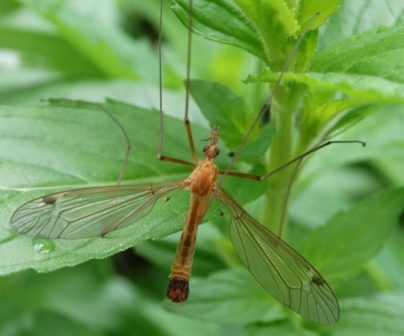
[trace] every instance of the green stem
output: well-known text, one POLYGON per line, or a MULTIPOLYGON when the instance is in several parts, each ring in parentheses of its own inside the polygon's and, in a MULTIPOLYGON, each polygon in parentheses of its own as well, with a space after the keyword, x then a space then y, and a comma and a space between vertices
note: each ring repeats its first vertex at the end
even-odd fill
MULTIPOLYGON (((268 166, 268 172, 272 171, 286 163, 292 159, 294 143, 294 117, 302 94, 296 88, 290 87, 280 87, 274 98, 271 108, 271 122, 275 122, 276 128, 276 135, 271 145, 270 152, 270 158, 268 166)), ((269 186, 267 191, 261 216, 262 223, 272 231, 277 234, 281 221, 284 203, 287 193, 288 183, 289 185, 294 169, 293 165, 277 173, 268 180, 269 186)), ((285 217, 283 231, 285 231, 287 226, 287 221, 285 217)))

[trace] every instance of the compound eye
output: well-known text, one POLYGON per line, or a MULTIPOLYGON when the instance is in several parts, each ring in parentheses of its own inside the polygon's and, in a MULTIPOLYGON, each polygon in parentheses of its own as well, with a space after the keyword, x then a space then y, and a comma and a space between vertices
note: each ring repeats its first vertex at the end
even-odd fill
POLYGON ((215 147, 214 151, 216 156, 218 156, 220 152, 219 148, 217 147, 215 147))
POLYGON ((205 153, 209 150, 210 146, 208 145, 203 148, 203 153, 205 153))

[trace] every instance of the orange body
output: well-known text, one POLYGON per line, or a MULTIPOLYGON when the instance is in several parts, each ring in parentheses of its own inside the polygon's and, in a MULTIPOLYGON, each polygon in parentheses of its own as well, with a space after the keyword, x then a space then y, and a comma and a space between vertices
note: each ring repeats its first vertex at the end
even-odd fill
POLYGON ((205 160, 197 162, 197 166, 188 178, 184 182, 184 188, 190 189, 191 195, 190 205, 181 238, 177 248, 176 257, 169 277, 170 281, 167 291, 167 297, 172 301, 176 303, 182 302, 187 299, 189 292, 189 284, 198 226, 201 222, 207 210, 210 197, 212 194, 219 171, 218 167, 213 163, 213 159, 217 156, 219 152, 216 145, 219 128, 214 128, 210 140, 210 144, 204 148, 205 160))

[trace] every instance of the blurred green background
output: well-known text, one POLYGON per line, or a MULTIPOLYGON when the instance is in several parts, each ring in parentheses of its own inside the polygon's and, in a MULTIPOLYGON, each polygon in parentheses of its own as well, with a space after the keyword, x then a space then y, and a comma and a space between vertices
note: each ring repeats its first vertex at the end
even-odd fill
MULTIPOLYGON (((156 242, 149 242, 106 259, 90 261, 80 265, 43 274, 31 270, 0 277, 0 335, 190 335, 264 335, 399 335, 404 329, 403 281, 404 275, 403 220, 402 216, 380 253, 337 289, 336 293, 341 303, 341 321, 333 327, 321 327, 308 323, 302 327, 297 316, 284 320, 284 309, 269 298, 264 302, 250 298, 261 295, 261 290, 245 271, 234 268, 228 283, 239 282, 251 295, 241 304, 238 296, 224 304, 215 306, 214 300, 192 312, 192 306, 176 313, 163 299, 178 234, 156 242)), ((158 108, 158 70, 157 45, 159 1, 115 0, 58 1, 54 0, 22 1, 1 0, 0 8, 0 104, 4 106, 35 105, 43 98, 63 98, 102 101, 107 97, 147 108, 158 108)), ((345 138, 367 141, 366 150, 341 147, 316 153, 296 183, 291 202, 289 240, 292 246, 298 245, 301 236, 309 229, 326 222, 334 215, 368 196, 383 191, 389 192, 404 185, 403 105, 392 105, 373 115, 345 133, 345 138)), ((252 109, 258 111, 264 99, 255 89, 240 82, 249 74, 258 72, 262 66, 254 57, 234 47, 213 43, 196 36, 193 41, 192 77, 224 83, 246 99, 252 109)), ((402 23, 404 6, 401 1, 389 1, 388 5, 377 1, 343 1, 339 12, 320 30, 319 50, 347 37, 381 25, 396 25, 402 23)), ((166 0, 164 15, 163 45, 164 87, 164 112, 182 119, 184 102, 183 82, 187 50, 186 31, 170 10, 166 0)), ((221 227, 208 223, 199 234, 192 286, 220 292, 221 287, 208 276, 237 264, 226 236, 226 219, 221 227)), ((2 170, 2 195, 3 205, 14 191, 8 184, 7 170, 2 170)), ((204 126, 209 125, 192 103, 191 121, 204 126)), ((349 257, 351 251, 341 250, 341 259, 349 257)), ((203 295, 196 293, 197 298, 203 303, 203 295)), ((365 228, 357 236, 369 234, 365 228)), ((7 219, 14 209, 7 208, 7 219)), ((372 216, 374 209, 370 208, 366 211, 372 216)), ((257 204, 248 207, 252 212, 257 204)), ((371 238, 364 243, 373 244, 371 238)), ((112 172, 108 177, 113 182, 112 172)))

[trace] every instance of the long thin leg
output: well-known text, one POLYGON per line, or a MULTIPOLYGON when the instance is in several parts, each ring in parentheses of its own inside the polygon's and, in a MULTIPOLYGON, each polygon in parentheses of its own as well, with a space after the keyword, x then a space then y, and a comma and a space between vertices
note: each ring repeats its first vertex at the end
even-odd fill
POLYGON ((265 112, 269 107, 272 101, 272 99, 280 84, 284 74, 290 63, 295 53, 314 20, 318 16, 318 12, 313 15, 313 16, 309 22, 306 26, 303 31, 286 60, 281 71, 280 75, 275 84, 270 96, 267 100, 256 118, 245 135, 239 146, 235 152, 233 157, 225 171, 222 177, 218 182, 218 186, 217 190, 219 190, 227 174, 231 176, 230 171, 243 147, 244 147, 253 130, 265 112))
MULTIPOLYGON (((158 147, 158 152, 157 156, 158 160, 167 161, 187 166, 191 168, 195 168, 195 164, 186 161, 161 155, 162 154, 163 132, 163 120, 164 116, 163 107, 163 97, 162 93, 163 89, 162 85, 162 35, 163 13, 163 0, 160 0, 160 7, 159 30, 158 48, 159 70, 159 103, 160 125, 160 133, 158 147)), ((191 128, 188 116, 189 110, 189 97, 190 75, 191 53, 191 44, 192 40, 190 27, 192 27, 192 1, 190 1, 189 16, 188 46, 187 66, 186 75, 186 88, 185 111, 184 121, 186 129, 191 152, 195 163, 199 161, 195 151, 191 128)))
POLYGON ((264 175, 257 175, 241 173, 224 171, 220 171, 219 174, 244 178, 260 181, 262 181, 266 179, 294 163, 302 159, 308 155, 322 148, 332 144, 337 144, 358 143, 363 146, 367 146, 365 142, 357 140, 336 140, 334 141, 328 141, 313 148, 300 155, 288 162, 282 165, 276 169, 264 175))
POLYGON ((122 163, 121 169, 117 183, 118 187, 119 186, 122 180, 123 176, 127 163, 131 148, 131 144, 130 139, 125 129, 121 123, 105 108, 102 105, 98 104, 96 105, 107 114, 115 123, 120 129, 124 136, 127 144, 124 160, 123 165, 122 163))
POLYGON ((282 208, 282 211, 280 223, 278 230, 278 237, 281 238, 282 234, 283 226, 285 222, 287 207, 292 186, 294 181, 296 177, 301 164, 303 160, 303 157, 298 160, 298 161, 295 167, 292 175, 288 184, 288 185, 285 197, 282 208))
POLYGON ((287 206, 292 186, 302 162, 305 157, 318 150, 329 145, 335 144, 358 143, 365 147, 366 143, 361 141, 354 140, 348 141, 340 140, 342 141, 328 141, 307 151, 301 155, 279 167, 271 172, 261 176, 248 174, 238 173, 232 172, 220 171, 219 174, 239 177, 251 179, 261 181, 266 179, 283 169, 296 162, 297 162, 292 175, 288 184, 286 194, 283 203, 281 217, 278 232, 278 237, 280 238, 282 234, 283 226, 285 221, 286 215, 287 206))
POLYGON ((275 84, 273 89, 269 97, 261 109, 258 115, 249 129, 235 152, 233 157, 225 171, 220 171, 219 174, 223 176, 220 179, 217 184, 216 193, 217 193, 227 175, 251 179, 261 181, 266 179, 297 161, 298 161, 288 185, 283 205, 278 235, 281 236, 284 220, 285 222, 286 211, 287 205, 293 182, 296 176, 304 157, 319 149, 335 143, 361 143, 364 147, 366 143, 359 141, 329 141, 319 145, 309 150, 301 155, 266 174, 261 176, 249 174, 236 173, 230 171, 236 160, 241 150, 244 146, 252 131, 262 117, 270 108, 272 99, 280 84, 283 76, 299 46, 308 30, 319 13, 317 11, 313 16, 303 31, 286 60, 284 64, 279 77, 275 84))
POLYGON ((95 106, 107 114, 110 119, 118 126, 122 133, 125 139, 126 143, 126 149, 123 164, 122 164, 117 183, 118 187, 119 186, 122 180, 123 176, 131 149, 132 145, 131 144, 130 139, 124 127, 114 115, 107 109, 101 104, 95 103, 90 103, 86 101, 80 100, 71 101, 67 99, 49 99, 49 101, 54 101, 65 102, 70 104, 74 103, 77 104, 86 105, 94 107, 95 106))
POLYGON ((160 127, 160 131, 158 147, 158 152, 157 156, 159 160, 162 160, 162 154, 161 156, 162 151, 163 133, 163 110, 162 81, 162 32, 163 10, 163 0, 160 0, 160 6, 159 27, 158 50, 159 73, 159 107, 160 127))
POLYGON ((190 86, 190 69, 191 63, 192 41, 192 29, 191 31, 192 23, 192 18, 193 12, 192 14, 193 1, 191 0, 189 2, 189 10, 188 33, 188 48, 187 59, 186 82, 186 90, 185 109, 185 113, 184 120, 189 142, 191 153, 195 162, 199 161, 198 157, 195 151, 194 143, 192 134, 191 127, 188 116, 189 112, 189 108, 190 86))

